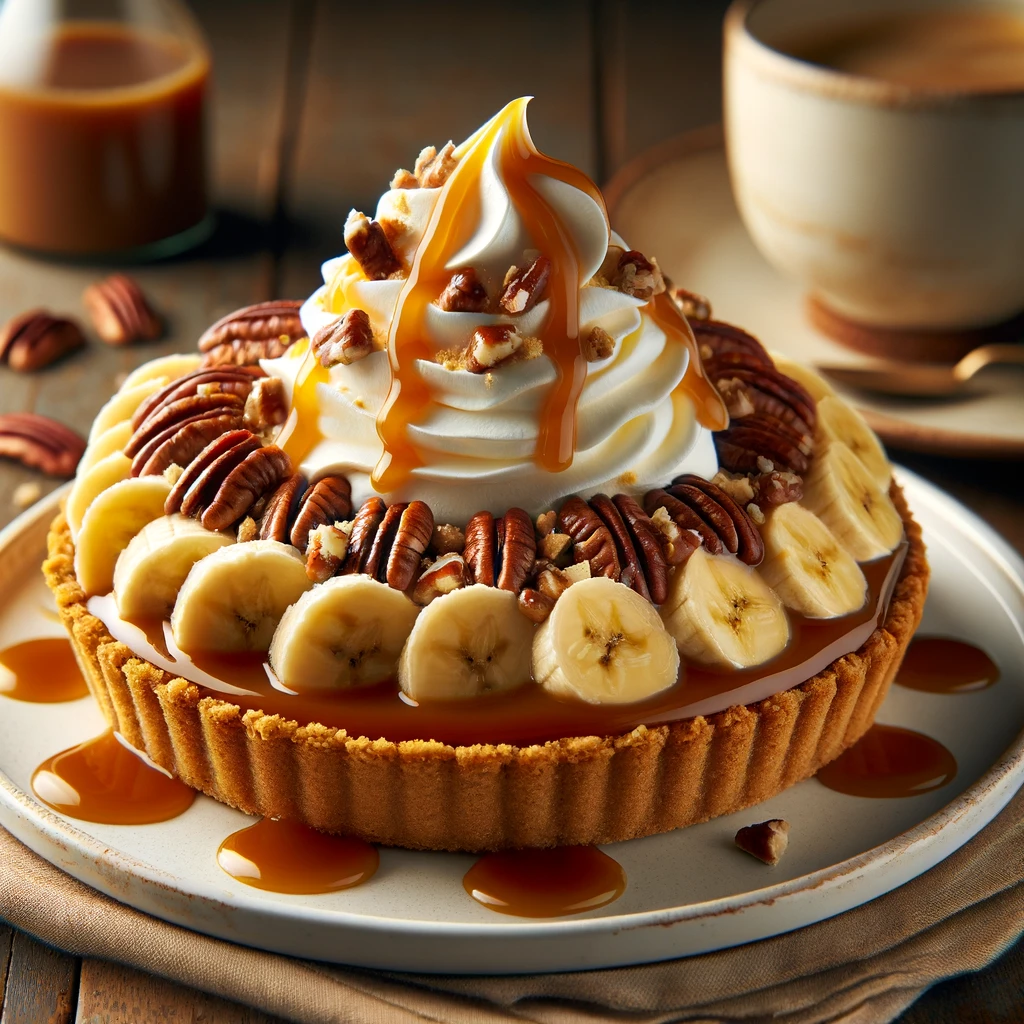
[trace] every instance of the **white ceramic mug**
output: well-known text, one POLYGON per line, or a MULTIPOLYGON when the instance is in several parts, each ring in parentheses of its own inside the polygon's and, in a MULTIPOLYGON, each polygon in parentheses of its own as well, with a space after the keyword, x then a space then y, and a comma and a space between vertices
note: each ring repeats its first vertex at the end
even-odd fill
MULTIPOLYGON (((801 281, 834 312, 863 324, 901 328, 958 329, 999 322, 1024 309, 1024 90, 999 93, 929 92, 818 66, 785 54, 784 45, 874 16, 938 8, 970 8, 970 0, 742 0, 729 9, 725 31, 725 122, 732 185, 741 214, 758 247, 773 264, 801 281)), ((994 5, 1024 14, 1024 0, 1000 0, 994 5)))

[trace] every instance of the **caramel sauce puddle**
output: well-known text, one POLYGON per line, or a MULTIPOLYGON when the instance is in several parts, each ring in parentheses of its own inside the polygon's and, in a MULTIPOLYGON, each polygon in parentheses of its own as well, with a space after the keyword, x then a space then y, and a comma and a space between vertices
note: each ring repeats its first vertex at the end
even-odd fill
POLYGON ((65 637, 47 637, 24 641, 0 651, 0 668, 8 671, 0 671, 0 695, 26 702, 41 703, 54 703, 76 700, 89 694, 89 688, 77 662, 69 640, 65 637))
POLYGON ((998 681, 1000 675, 998 667, 986 652, 975 646, 960 640, 937 636, 919 636, 912 640, 895 680, 898 685, 918 691, 941 694, 955 694, 975 691, 988 688, 998 681))

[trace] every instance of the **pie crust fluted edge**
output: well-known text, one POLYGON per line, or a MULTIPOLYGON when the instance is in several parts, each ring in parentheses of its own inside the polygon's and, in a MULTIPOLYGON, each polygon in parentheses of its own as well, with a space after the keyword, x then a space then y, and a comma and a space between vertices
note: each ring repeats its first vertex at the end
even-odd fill
POLYGON ((382 844, 421 849, 483 851, 505 848, 600 844, 635 838, 690 825, 764 801, 817 771, 860 738, 873 722, 921 618, 930 576, 920 528, 912 518, 901 490, 894 483, 890 493, 903 519, 909 548, 884 622, 855 653, 842 656, 810 680, 756 704, 609 737, 573 737, 526 747, 484 744, 457 748, 436 741, 391 741, 356 736, 317 723, 303 724, 235 706, 155 667, 112 638, 101 621, 89 613, 73 567, 73 546, 63 514, 51 524, 44 573, 91 689, 111 726, 152 760, 211 797, 249 813, 288 818, 382 844))

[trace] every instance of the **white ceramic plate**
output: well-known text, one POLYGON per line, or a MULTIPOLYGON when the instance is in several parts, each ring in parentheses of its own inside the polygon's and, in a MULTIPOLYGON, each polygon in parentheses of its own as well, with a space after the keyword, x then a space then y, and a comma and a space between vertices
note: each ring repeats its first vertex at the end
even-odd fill
MULTIPOLYGON (((655 257, 674 282, 709 297, 716 317, 745 327, 769 347, 808 364, 867 365, 872 359, 836 343, 814 328, 806 317, 802 286, 775 270, 755 247, 740 218, 731 191, 725 153, 718 130, 703 130, 679 136, 637 157, 617 174, 606 190, 613 226, 630 244, 655 257)), ((865 413, 885 441, 914 450, 966 455, 993 456, 1024 456, 1024 371, 994 366, 982 373, 983 392, 952 401, 935 402, 870 396, 836 387, 865 413)))
MULTIPOLYGON (((628 872, 625 896, 607 907, 573 918, 537 921, 501 916, 479 906, 462 890, 461 879, 473 856, 383 849, 379 873, 365 886, 321 897, 275 896, 237 883, 218 868, 214 856, 221 839, 247 822, 246 816, 202 796, 178 819, 142 828, 81 823, 52 813, 28 795, 31 772, 47 756, 101 732, 104 722, 91 700, 39 706, 0 697, 0 823, 38 853, 82 881, 146 912, 209 934, 284 953, 362 966, 456 973, 538 972, 648 962, 739 944, 816 922, 876 897, 920 874, 963 844, 996 815, 1024 779, 1024 563, 979 519, 922 480, 903 471, 899 477, 926 535, 934 579, 922 629, 969 639, 992 654, 1002 670, 1001 682, 986 690, 955 696, 932 695, 895 688, 881 709, 879 721, 916 728, 950 747, 960 767, 956 779, 941 790, 904 799, 871 799, 843 796, 809 779, 759 807, 683 830, 605 848, 628 872), (734 848, 732 838, 739 826, 779 816, 792 823, 790 849, 777 868, 768 868, 734 848)), ((55 495, 25 514, 0 535, 0 648, 29 637, 60 634, 51 600, 39 573, 46 528, 58 502, 55 495)))

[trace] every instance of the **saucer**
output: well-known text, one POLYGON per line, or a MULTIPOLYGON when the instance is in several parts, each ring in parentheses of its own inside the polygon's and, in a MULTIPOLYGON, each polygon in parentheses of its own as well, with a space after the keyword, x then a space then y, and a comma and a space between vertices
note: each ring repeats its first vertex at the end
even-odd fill
MULTIPOLYGON (((605 190, 612 226, 634 247, 653 255, 673 282, 709 298, 715 318, 735 323, 757 336, 768 348, 807 364, 870 365, 871 359, 837 343, 815 328, 807 314, 806 296, 800 285, 772 267, 755 247, 742 222, 733 199, 720 127, 688 132, 646 151, 618 171, 605 190)), ((1024 455, 1024 372, 995 366, 978 376, 983 390, 952 400, 938 401, 871 396, 836 386, 836 391, 857 406, 887 444, 909 450, 970 457, 1018 457, 1024 455)))

